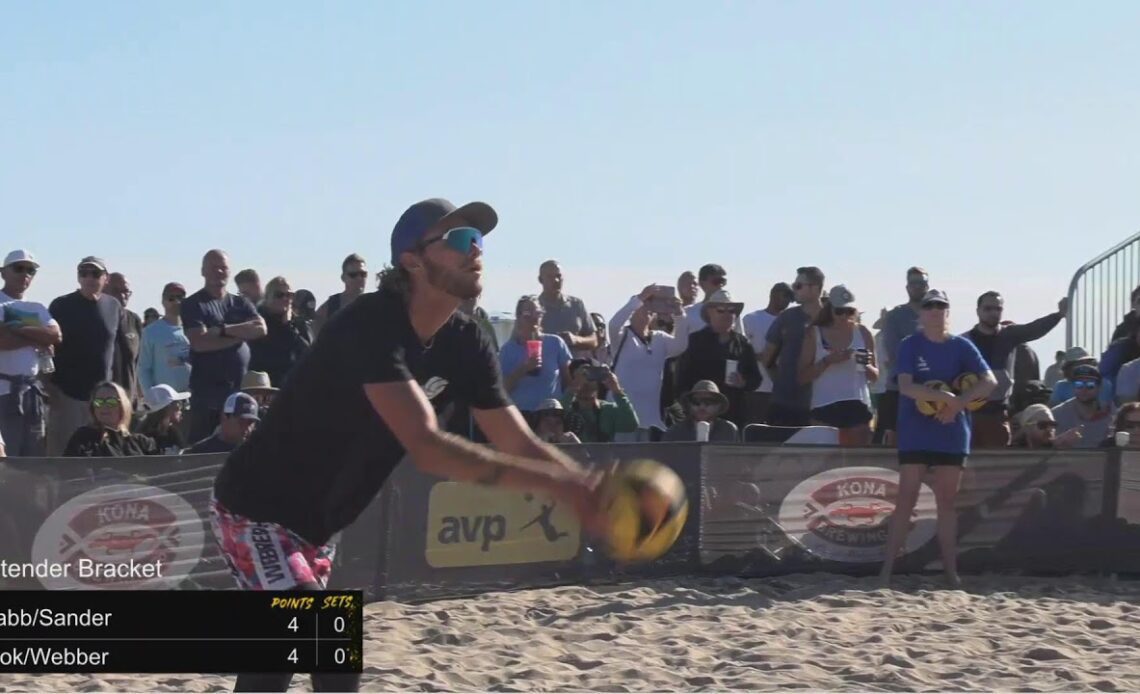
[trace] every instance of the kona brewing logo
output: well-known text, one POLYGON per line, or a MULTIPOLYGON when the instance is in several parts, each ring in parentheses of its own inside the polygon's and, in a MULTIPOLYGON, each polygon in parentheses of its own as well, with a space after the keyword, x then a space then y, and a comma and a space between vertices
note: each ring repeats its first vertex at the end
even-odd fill
MULTIPOLYGON (((894 511, 898 488, 898 473, 888 469, 873 467, 844 467, 817 474, 794 487, 785 498, 780 509, 779 520, 786 532, 819 558, 852 563, 877 562, 884 560, 889 518, 894 511)), ((922 484, 903 551, 909 553, 931 540, 936 532, 934 495, 928 486, 922 484)))
POLYGON ((112 589, 172 588, 197 565, 203 546, 204 532, 199 514, 178 495, 151 486, 124 484, 101 487, 76 496, 55 510, 41 526, 33 543, 33 560, 70 565, 67 576, 41 578, 47 589, 112 589), (162 577, 149 579, 79 578, 79 560, 110 564, 162 562, 162 577))

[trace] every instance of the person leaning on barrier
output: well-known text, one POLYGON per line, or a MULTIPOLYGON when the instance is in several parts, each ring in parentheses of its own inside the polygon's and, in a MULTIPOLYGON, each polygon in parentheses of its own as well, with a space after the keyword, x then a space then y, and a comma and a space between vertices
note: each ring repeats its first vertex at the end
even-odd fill
POLYGON ((550 398, 541 402, 534 414, 534 430, 537 437, 543 442, 552 444, 565 443, 582 443, 574 433, 565 431, 565 411, 561 403, 556 399, 550 398))
POLYGON ((1059 435, 1056 434, 1058 424, 1051 411, 1045 404, 1033 404, 1022 411, 1017 419, 1017 428, 1010 446, 1014 448, 1036 449, 1065 448, 1072 448, 1083 437, 1079 427, 1071 428, 1059 435))
POLYGON ((130 432, 131 414, 130 401, 123 387, 111 381, 105 381, 95 385, 89 403, 91 423, 80 427, 71 436, 63 452, 64 457, 120 457, 158 454, 159 450, 154 439, 148 436, 130 432))
POLYGON ((708 442, 734 443, 739 440, 738 429, 731 421, 719 417, 728 410, 729 402, 712 381, 703 380, 696 383, 690 391, 682 394, 680 400, 687 417, 670 428, 664 435, 662 440, 674 442, 687 441, 697 441, 697 423, 702 422, 709 424, 708 442))

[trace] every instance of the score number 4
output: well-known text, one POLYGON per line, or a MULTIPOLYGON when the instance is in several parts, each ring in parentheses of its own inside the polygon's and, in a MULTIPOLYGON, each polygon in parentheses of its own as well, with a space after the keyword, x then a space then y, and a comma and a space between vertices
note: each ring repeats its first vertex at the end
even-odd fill
MULTIPOLYGON (((333 619, 333 631, 339 634, 344 633, 346 623, 344 617, 338 616, 333 619)), ((335 664, 345 664, 347 653, 345 648, 336 648, 333 655, 335 664)), ((293 648, 286 659, 295 664, 300 660, 297 653, 297 648, 293 648)), ((294 616, 286 627, 296 633, 299 629, 298 619, 294 616)))

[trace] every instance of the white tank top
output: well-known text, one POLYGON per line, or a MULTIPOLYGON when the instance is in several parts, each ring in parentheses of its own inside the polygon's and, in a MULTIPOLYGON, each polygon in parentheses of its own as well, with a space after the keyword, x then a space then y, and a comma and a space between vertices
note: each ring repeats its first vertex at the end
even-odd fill
MULTIPOLYGON (((838 402, 847 401, 860 401, 870 406, 870 396, 866 372, 860 369, 854 357, 844 362, 830 365, 812 384, 811 408, 814 409, 838 402)), ((816 349, 815 362, 819 363, 825 359, 828 353, 823 341, 822 329, 816 328, 816 349)), ((854 350, 867 349, 861 331, 857 326, 854 333, 850 348, 854 350)))

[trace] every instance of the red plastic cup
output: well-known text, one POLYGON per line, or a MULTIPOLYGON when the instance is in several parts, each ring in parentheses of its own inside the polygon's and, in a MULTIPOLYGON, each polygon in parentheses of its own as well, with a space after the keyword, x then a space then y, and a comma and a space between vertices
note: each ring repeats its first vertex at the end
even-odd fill
POLYGON ((528 340, 526 343, 527 355, 528 359, 534 358, 538 360, 538 368, 541 369, 542 349, 542 340, 528 340))

